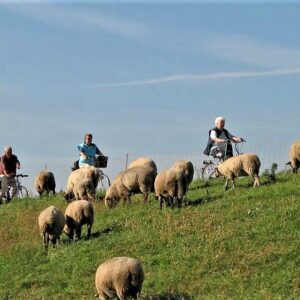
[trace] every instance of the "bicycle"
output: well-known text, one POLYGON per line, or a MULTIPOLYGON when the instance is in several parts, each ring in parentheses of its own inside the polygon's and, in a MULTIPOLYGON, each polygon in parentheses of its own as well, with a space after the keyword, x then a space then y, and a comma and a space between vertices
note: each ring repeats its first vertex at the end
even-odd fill
MULTIPOLYGON (((16 185, 17 191, 16 195, 18 198, 22 198, 29 197, 29 195, 28 191, 26 187, 22 186, 20 178, 23 177, 28 177, 28 175, 20 174, 18 174, 15 176, 16 180, 16 185)), ((6 194, 7 195, 2 195, 0 198, 0 203, 5 203, 9 202, 12 198, 12 192, 11 179, 8 179, 8 183, 7 181, 8 186, 8 190, 6 194)))
MULTIPOLYGON (((215 157, 216 161, 210 160, 204 160, 203 162, 203 166, 201 169, 201 176, 202 180, 206 180, 207 181, 217 177, 216 176, 215 172, 216 168, 219 164, 227 159, 226 152, 227 154, 227 146, 229 141, 226 141, 226 145, 225 152, 220 155, 219 157, 215 157)), ((243 139, 242 140, 240 143, 235 143, 234 145, 236 155, 244 154, 242 152, 243 144, 247 141, 243 139)))

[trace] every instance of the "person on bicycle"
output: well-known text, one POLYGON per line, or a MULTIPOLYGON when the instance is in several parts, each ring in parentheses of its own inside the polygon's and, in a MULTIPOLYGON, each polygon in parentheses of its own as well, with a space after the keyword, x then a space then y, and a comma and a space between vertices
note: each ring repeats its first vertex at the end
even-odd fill
POLYGON ((5 146, 4 150, 4 154, 1 158, 1 160, 3 167, 3 173, 7 179, 7 184, 12 187, 12 196, 13 198, 17 196, 17 186, 15 176, 16 178, 16 170, 21 168, 20 162, 19 161, 16 155, 12 154, 12 147, 8 146, 5 146))
POLYGON ((214 158, 225 159, 226 159, 233 156, 233 151, 231 142, 237 143, 245 141, 244 140, 244 139, 240 137, 232 135, 229 131, 225 129, 225 118, 223 117, 217 117, 215 120, 215 127, 209 131, 209 137, 207 146, 204 152, 204 154, 213 156, 214 158))
POLYGON ((79 167, 91 166, 95 166, 95 161, 96 155, 100 155, 103 156, 103 155, 99 149, 96 145, 97 144, 92 143, 92 134, 90 133, 86 133, 84 137, 84 142, 78 145, 77 147, 80 153, 79 163, 79 167))

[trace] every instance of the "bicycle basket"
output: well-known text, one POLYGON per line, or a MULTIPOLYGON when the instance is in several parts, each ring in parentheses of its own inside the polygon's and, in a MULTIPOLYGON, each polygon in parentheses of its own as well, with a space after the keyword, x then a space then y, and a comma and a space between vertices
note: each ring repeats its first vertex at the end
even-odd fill
POLYGON ((107 167, 108 157, 106 156, 98 156, 95 161, 95 167, 100 168, 105 168, 107 167))

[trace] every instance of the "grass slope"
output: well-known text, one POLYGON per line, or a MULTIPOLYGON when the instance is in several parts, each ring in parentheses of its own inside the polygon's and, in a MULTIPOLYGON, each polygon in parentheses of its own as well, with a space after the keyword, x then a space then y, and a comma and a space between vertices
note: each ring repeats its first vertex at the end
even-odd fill
MULTIPOLYGON (((300 299, 300 176, 287 173, 278 175, 278 183, 271 185, 264 185, 258 188, 250 188, 250 179, 246 178, 237 181, 236 189, 225 192, 223 188, 224 180, 214 180, 206 189, 202 181, 194 181, 188 194, 189 204, 182 209, 169 209, 159 210, 157 201, 152 197, 149 203, 143 204, 139 195, 135 197, 132 205, 119 205, 116 209, 108 210, 101 202, 95 204, 96 215, 93 229, 94 235, 91 240, 83 240, 67 244, 66 236, 62 236, 62 244, 56 249, 49 248, 48 255, 44 250, 37 226, 37 217, 40 211, 51 204, 65 210, 66 205, 61 195, 41 199, 35 198, 16 201, 0 206, 0 299, 93 299, 95 294, 94 279, 97 266, 102 262, 114 256, 131 256, 141 260, 145 271, 145 279, 142 294, 145 299, 300 299)), ((84 227, 83 236, 87 233, 84 227)))

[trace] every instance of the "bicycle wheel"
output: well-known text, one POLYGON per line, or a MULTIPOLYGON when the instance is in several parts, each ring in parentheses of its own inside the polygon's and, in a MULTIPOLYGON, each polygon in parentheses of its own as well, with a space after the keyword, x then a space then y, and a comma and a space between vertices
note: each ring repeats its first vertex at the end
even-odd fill
POLYGON ((28 191, 24 186, 20 186, 18 189, 18 198, 25 198, 29 197, 29 195, 28 191))
POLYGON ((98 186, 98 189, 102 190, 106 190, 108 189, 110 185, 110 181, 109 177, 105 174, 104 173, 100 175, 98 186))
POLYGON ((201 174, 202 180, 212 180, 210 179, 215 178, 215 171, 216 165, 213 163, 208 163, 203 166, 201 170, 201 174))

